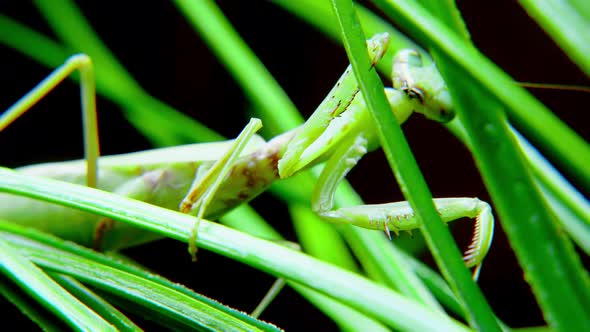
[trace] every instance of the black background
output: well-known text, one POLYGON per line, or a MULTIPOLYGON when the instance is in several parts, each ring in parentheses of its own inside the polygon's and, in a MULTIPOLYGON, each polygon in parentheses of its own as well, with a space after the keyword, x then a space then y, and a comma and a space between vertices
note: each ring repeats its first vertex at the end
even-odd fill
MULTIPOLYGON (((166 1, 137 2, 81 1, 79 5, 102 39, 143 87, 151 94, 229 137, 235 136, 248 120, 245 112, 250 106, 239 88, 174 7, 166 1)), ((308 117, 348 64, 342 49, 299 20, 267 1, 228 1, 217 1, 225 14, 283 87, 304 115, 308 117)), ((513 1, 478 2, 458 1, 475 43, 483 52, 518 81, 588 85, 588 80, 513 1)), ((200 251, 198 264, 191 264, 184 244, 163 240, 127 251, 130 255, 164 276, 240 310, 251 311, 274 280, 252 269, 211 253, 200 251)), ((38 162, 81 158, 82 152, 78 91, 77 85, 69 82, 61 86, 25 116, 0 134, 0 165, 13 167, 38 162)), ((434 196, 474 196, 489 200, 470 155, 445 129, 418 116, 408 120, 405 131, 434 196)), ((541 325, 544 321, 498 224, 498 230, 479 283, 495 312, 504 322, 513 327, 541 325)), ((50 70, 0 45, 0 109, 5 109, 48 74, 50 70)), ((292 290, 285 289, 261 318, 290 330, 313 328, 319 330, 335 330, 336 326, 292 290)), ((348 178, 367 202, 374 203, 403 199, 380 151, 365 157, 348 178)), ((102 153, 107 154, 127 152, 150 148, 150 144, 123 119, 116 105, 100 97, 98 102, 102 153)), ((570 91, 532 91, 548 106, 588 141, 590 134, 587 123, 590 96, 570 91)), ((28 1, 6 1, 0 1, 0 12, 17 19, 47 34, 52 34, 40 15, 28 1)), ((274 225, 293 241, 294 236, 282 204, 266 194, 253 202, 269 220, 285 221, 274 225)), ((471 223, 463 222, 453 227, 455 236, 464 246, 470 237, 471 223)), ((423 258, 432 265, 432 259, 426 253, 423 258)), ((8 305, 6 310, 17 310, 8 305)))

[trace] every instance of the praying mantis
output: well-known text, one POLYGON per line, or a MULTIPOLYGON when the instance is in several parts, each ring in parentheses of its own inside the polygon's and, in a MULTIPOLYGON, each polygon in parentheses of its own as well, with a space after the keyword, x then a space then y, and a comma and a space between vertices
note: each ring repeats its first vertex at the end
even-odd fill
MULTIPOLYGON (((0 131, 4 128, 74 70, 80 69, 86 138, 86 166, 83 160, 35 165, 19 168, 21 172, 95 187, 164 207, 196 215, 195 224, 202 217, 215 218, 236 206, 252 199, 266 189, 274 181, 289 177, 304 169, 321 162, 326 163, 318 180, 312 199, 312 209, 324 220, 335 223, 344 223, 365 228, 384 231, 389 237, 391 232, 410 231, 419 227, 419 222, 407 202, 364 205, 334 209, 333 199, 338 184, 365 154, 380 147, 376 132, 350 67, 345 72, 305 124, 266 142, 253 134, 261 127, 260 120, 252 120, 235 141, 195 144, 98 158, 92 66, 89 57, 76 54, 0 117, 0 131)), ((0 217, 28 226, 34 227, 84 245, 104 249, 120 249, 153 240, 156 235, 86 213, 15 196, 0 195, 1 202, 0 217), (59 223, 41 224, 35 213, 53 217, 45 219, 64 221, 59 223)), ((445 123, 453 118, 452 101, 444 83, 433 63, 425 66, 417 53, 411 50, 403 50, 396 57, 392 71, 393 87, 386 89, 388 100, 398 121, 403 122, 415 111, 433 120, 445 123)), ((494 222, 490 206, 476 198, 435 198, 437 210, 445 222, 465 217, 475 218, 475 230, 472 242, 464 257, 467 267, 475 267, 475 277, 492 242, 494 222)), ((379 34, 366 42, 374 65, 387 49, 388 34, 379 34)))

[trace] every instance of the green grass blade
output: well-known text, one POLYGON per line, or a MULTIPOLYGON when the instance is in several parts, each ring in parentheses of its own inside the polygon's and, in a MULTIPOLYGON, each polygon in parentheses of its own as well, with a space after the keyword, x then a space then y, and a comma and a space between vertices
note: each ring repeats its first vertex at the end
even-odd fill
MULTIPOLYGON (((376 65, 383 74, 388 76, 390 75, 394 56, 397 52, 403 49, 410 48, 420 51, 427 59, 429 56, 421 47, 409 39, 389 23, 381 18, 376 14, 359 4, 355 7, 364 32, 366 36, 371 36, 377 33, 387 32, 390 36, 390 44, 387 51, 382 58, 376 65)), ((276 0, 272 3, 281 7, 310 24, 337 43, 341 44, 341 37, 336 18, 331 7, 330 1, 324 0, 301 0, 297 1, 283 0, 276 0)))
MULTIPOLYGON (((210 130, 204 131, 200 130, 201 127, 193 125, 195 121, 173 110, 163 103, 149 96, 143 94, 136 98, 117 99, 124 94, 114 93, 108 87, 111 80, 127 79, 128 73, 120 70, 111 70, 111 76, 99 74, 98 92, 128 109, 127 115, 130 121, 157 145, 170 145, 188 141, 204 141, 217 140, 222 137, 217 134, 211 134, 210 130), (152 128, 151 123, 159 124, 157 128, 152 128), (171 124, 165 127, 161 124, 171 124)), ((69 54, 68 49, 7 17, 0 16, 0 40, 42 63, 51 67, 58 66, 69 54), (12 35, 9 31, 16 31, 16 36, 12 35)), ((256 217, 257 222, 249 223, 244 223, 245 220, 252 221, 252 209, 245 215, 245 207, 223 218, 225 222, 234 225, 247 226, 248 232, 258 228, 258 235, 267 238, 273 238, 277 234, 260 217, 256 217)), ((73 11, 70 18, 55 17, 54 20, 77 21, 83 20, 79 12, 73 11)), ((324 303, 319 294, 307 291, 311 301, 315 303, 324 303)), ((345 319, 358 316, 358 313, 350 314, 350 310, 341 316, 345 319)), ((94 48, 75 44, 73 48, 89 50, 94 48)), ((75 30, 61 28, 61 33, 67 34, 75 30)), ((91 38, 97 38, 94 33, 86 33, 91 38)), ((76 38, 66 37, 73 42, 77 42, 76 38)), ((106 49, 101 46, 93 49, 106 49)), ((55 13, 47 16, 54 17, 55 13)), ((54 7, 46 9, 51 11, 54 7)), ((83 22, 79 24, 87 24, 83 22)))
POLYGON ((585 160, 590 160, 590 145, 560 120, 544 106, 521 87, 516 86, 508 76, 472 47, 466 47, 464 40, 436 20, 421 7, 410 1, 375 0, 376 4, 392 19, 405 28, 420 41, 434 49, 447 55, 458 65, 462 67, 467 75, 494 94, 506 109, 509 117, 516 127, 528 138, 563 169, 574 178, 579 185, 586 190, 590 190, 590 170, 586 165, 585 160))
MULTIPOLYGON (((212 1, 177 1, 176 4, 224 65, 239 83, 249 98, 257 108, 257 115, 264 119, 266 132, 274 135, 279 134, 300 124, 303 120, 296 108, 279 85, 265 68, 262 63, 240 37, 220 10, 212 1)), ((351 261, 352 258, 348 252, 340 250, 344 245, 339 238, 332 236, 330 241, 316 236, 321 225, 313 224, 306 224, 306 232, 316 234, 315 241, 322 241, 324 254, 328 252, 339 261, 351 261)), ((347 310, 340 318, 335 318, 336 322, 351 321, 347 310)), ((249 233, 244 226, 240 226, 236 229, 241 229, 249 233)), ((334 312, 331 308, 323 308, 322 310, 334 312)), ((273 238, 266 234, 263 238, 273 238)), ((360 316, 356 312, 354 316, 360 316)))
POLYGON ((514 130, 512 130, 533 171, 537 185, 546 202, 550 206, 569 235, 587 254, 590 254, 590 202, 579 192, 522 136, 514 130))
MULTIPOLYGON (((131 122, 135 124, 142 132, 154 142, 160 145, 167 145, 184 141, 186 137, 198 138, 198 128, 191 125, 194 121, 178 115, 166 105, 152 98, 130 98, 125 100, 133 101, 133 105, 125 105, 126 101, 114 100, 123 106, 132 109, 127 114, 131 122), (150 123, 170 123, 171 126, 160 127, 156 130, 151 130, 150 123), (155 112, 146 112, 152 110, 155 112), (139 111, 143 111, 140 115, 139 111)), ((388 254, 376 256, 368 253, 372 252, 376 253, 376 250, 365 249, 382 240, 380 234, 373 233, 369 235, 365 234, 361 236, 362 230, 353 229, 347 232, 349 241, 366 241, 366 243, 354 245, 356 252, 361 253, 372 260, 388 268, 396 266, 388 254)), ((23 51, 38 61, 55 66, 60 63, 61 59, 42 57, 46 52, 41 51, 32 43, 19 44, 19 50, 23 51)), ((23 38, 17 39, 30 41, 41 40, 51 48, 60 49, 60 46, 35 32, 9 20, 9 23, 21 28, 24 32, 23 38)), ((108 81, 103 84, 97 84, 98 92, 116 99, 116 95, 109 95, 109 91, 103 88, 108 81)), ((357 196, 352 194, 351 199, 344 200, 339 204, 361 204, 357 196)), ((112 71, 113 76, 107 79, 118 80, 121 76, 128 74, 117 71, 112 71)), ((76 12, 70 17, 72 21, 80 21, 82 16, 76 12)), ((384 278, 394 284, 400 279, 390 276, 384 278)), ((57 21, 69 21, 68 18, 56 18, 57 21)), ((272 116, 280 118, 278 109, 272 116)), ((70 29, 61 29, 62 33, 69 33, 70 29)), ((365 261, 365 265, 374 264, 365 261)), ((76 38, 66 38, 71 41, 76 38)), ((2 31, 8 31, 8 29, 0 29, 2 31)), ((93 33, 87 36, 93 37, 93 33)), ((11 42, 9 38, 5 41, 11 42)), ((52 24, 62 24, 58 22, 52 24)), ((236 216, 236 220, 241 219, 236 216)))
POLYGON ((400 128, 391 111, 383 90, 383 86, 375 73, 371 71, 371 63, 368 57, 366 47, 359 24, 352 6, 352 2, 347 0, 334 0, 333 3, 343 34, 344 43, 365 100, 376 122, 380 132, 380 139, 387 158, 405 197, 409 200, 412 207, 422 221, 421 229, 424 233, 430 248, 439 266, 458 296, 463 302, 468 313, 469 320, 480 329, 493 330, 499 330, 495 317, 480 291, 472 280, 471 276, 465 268, 460 252, 448 229, 442 221, 433 204, 432 197, 400 128))
MULTIPOLYGON (((528 141, 517 132, 514 128, 510 127, 512 133, 516 139, 533 173, 535 182, 546 203, 551 209, 567 233, 586 254, 590 253, 590 204, 583 195, 558 172, 528 141)), ((448 128, 469 146, 468 137, 465 136, 464 129, 460 127, 458 121, 448 128)))
MULTIPOLYGON (((107 61, 97 61, 102 64, 117 61, 112 55, 104 55, 108 50, 89 27, 77 9, 69 2, 58 2, 55 6, 43 7, 43 12, 50 20, 52 25, 60 37, 67 41, 69 47, 62 46, 47 38, 9 19, 6 29, 0 29, 0 37, 4 31, 13 31, 15 27, 19 27, 25 32, 19 37, 6 42, 10 45, 18 44, 20 51, 49 66, 56 66, 68 56, 72 49, 83 49, 98 53, 98 59, 111 58, 107 61), (65 7, 66 17, 57 15, 60 9, 65 7), (84 38, 79 38, 78 30, 83 32, 84 38), (37 45, 38 40, 42 41, 41 46, 37 45)), ((99 76, 98 91, 129 110, 126 114, 136 126, 156 143, 160 145, 167 145, 187 141, 186 137, 193 137, 198 135, 196 130, 190 126, 191 121, 178 116, 166 105, 150 97, 141 96, 134 98, 116 99, 126 93, 109 89, 110 80, 126 82, 130 80, 129 74, 116 68, 122 69, 120 65, 111 66, 110 75, 99 76), (173 122, 173 125, 161 127, 156 131, 149 126, 150 123, 164 124, 173 122), (144 113, 152 108, 155 112, 144 113), (140 110, 145 112, 140 116, 140 110), (176 125, 180 122, 184 125, 176 125), (166 121, 162 121, 165 117, 166 121)), ((374 250, 375 254, 374 259, 382 261, 384 266, 390 268, 394 264, 388 264, 387 255, 380 255, 380 252, 374 250)), ((375 238, 383 243, 381 235, 373 232, 369 232, 368 241, 375 238)), ((238 213, 233 216, 226 218, 243 222, 238 213)), ((127 86, 135 86, 135 83, 118 86, 123 89, 127 86)), ((129 89, 128 93, 137 93, 136 89, 129 89)), ((353 317, 347 313, 341 317, 353 317)), ((349 233, 361 232, 359 230, 353 230, 349 233)))
MULTIPOLYGON (((517 108, 523 104, 530 106, 536 110, 526 109, 530 114, 543 119, 543 127, 560 128, 571 134, 570 130, 562 125, 552 114, 538 108, 538 103, 523 94, 517 106, 511 98, 520 94, 520 89, 509 82, 501 83, 502 75, 470 46, 466 46, 459 38, 418 7, 411 7, 409 2, 397 7, 390 1, 384 6, 387 13, 398 18, 403 17, 421 37, 427 40, 440 59, 440 67, 451 90, 458 112, 473 145, 474 156, 494 201, 502 222, 525 272, 526 278, 532 287, 548 321, 556 328, 566 330, 588 329, 586 317, 590 299, 587 275, 567 238, 557 229, 554 218, 540 197, 511 134, 502 111, 507 107, 517 108), (491 75, 499 78, 493 86, 486 81, 491 75), (429 22, 429 25, 418 25, 417 22, 429 22)), ((577 152, 583 153, 589 145, 576 139, 567 143, 576 144, 577 152)), ((561 152, 572 146, 564 144, 557 142, 561 152)), ((569 155, 579 163, 585 159, 579 155, 569 155)), ((545 147, 549 142, 543 141, 545 147)))
MULTIPOLYGON (((560 201, 552 199, 551 204, 556 206, 553 210, 559 210, 566 228, 570 234, 585 251, 589 253, 589 242, 587 226, 590 222, 589 218, 588 205, 584 198, 569 184, 549 165, 545 163, 548 167, 540 167, 540 162, 530 162, 531 166, 535 171, 536 176, 548 190, 558 197, 560 201), (553 169, 548 172, 548 168, 553 169)), ((327 1, 311 1, 306 0, 297 2, 289 1, 274 1, 278 4, 314 26, 333 39, 339 39, 339 32, 336 28, 335 22, 327 1)), ((386 22, 361 6, 357 5, 357 11, 364 31, 372 34, 377 32, 386 31, 400 34, 386 22)), ((392 43, 394 47, 400 44, 402 48, 417 48, 410 41, 398 40, 399 36, 394 34, 392 43)), ((385 59, 379 62, 377 66, 383 74, 388 75, 389 73, 391 59, 389 59, 389 66, 383 64, 387 63, 389 51, 385 59)), ((537 158, 530 150, 524 149, 528 159, 537 158)), ((432 1, 431 4, 437 5, 446 4, 446 2, 432 1)), ((442 13, 446 11, 434 9, 430 12, 442 13)), ((448 21, 455 22, 455 15, 448 21)), ((458 25, 463 29, 465 24, 461 23, 458 25)), ((469 36, 466 31, 464 35, 469 36)))
POLYGON ((24 228, 6 221, 2 221, 0 225, 2 229, 23 238, 40 243, 45 246, 50 247, 61 252, 75 255, 88 261, 139 277, 170 289, 189 297, 196 301, 204 303, 209 306, 225 312, 233 316, 250 324, 257 324, 259 321, 240 311, 225 306, 214 300, 194 292, 183 286, 172 282, 162 277, 142 268, 136 263, 124 256, 111 254, 110 256, 104 255, 80 246, 74 243, 60 239, 33 229, 24 228))
POLYGON ((11 244, 2 239, 0 242, 0 256, 2 259, 0 267, 3 273, 11 279, 27 292, 31 296, 35 298, 75 330, 92 330, 115 331, 116 329, 83 304, 62 288, 54 281, 36 266, 26 257, 22 256, 11 244))
MULTIPOLYGON (((33 230, 28 230, 10 223, 2 222, 0 227, 4 232, 3 239, 13 245, 22 254, 33 259, 36 264, 57 274, 65 274, 109 294, 111 298, 115 296, 131 301, 141 308, 142 314, 148 317, 156 314, 185 327, 213 329, 220 326, 241 330, 277 330, 274 326, 267 324, 198 294, 146 271, 140 269, 128 263, 111 258, 76 245, 33 230)), ((113 320, 119 329, 136 330, 135 326, 95 295, 90 293, 71 279, 57 275, 59 282, 65 283, 68 290, 85 302, 89 301, 90 306, 103 316, 113 320)))
POLYGON ((10 283, 9 279, 8 279, 3 276, 0 279, 0 294, 4 297, 6 301, 13 305, 24 315, 40 327, 40 329, 47 332, 59 332, 67 329, 67 326, 53 316, 39 305, 30 300, 30 299, 22 290, 18 289, 16 285, 10 283))
MULTIPOLYGON (((269 77, 263 66, 246 45, 238 39, 237 33, 213 5, 209 2, 194 2, 182 1, 177 3, 183 9, 190 20, 204 36, 210 47, 220 54, 220 58, 235 76, 255 104, 267 99, 268 91, 274 91, 274 94, 283 95, 282 91, 276 82, 269 77), (265 78, 256 84, 252 84, 252 75, 259 75, 265 78)), ((389 283, 395 285, 406 294, 430 304, 434 307, 438 305, 410 269, 400 267, 401 263, 392 261, 395 256, 389 244, 380 246, 381 251, 375 249, 374 243, 384 243, 383 238, 375 241, 376 233, 371 236, 362 236, 358 234, 362 231, 355 230, 348 232, 348 239, 357 243, 353 245, 370 261, 363 264, 373 264, 378 261, 381 266, 377 269, 389 283), (384 255, 383 250, 389 250, 384 255)), ((301 122, 300 117, 294 117, 291 110, 295 107, 291 105, 290 107, 268 107, 259 115, 267 122, 272 124, 274 132, 280 133, 292 128, 293 123, 297 124, 301 122)), ((332 241, 326 241, 318 236, 314 239, 321 243, 325 255, 340 256, 337 261, 349 261, 351 257, 339 249, 344 245, 336 241, 338 237, 332 236, 332 241)), ((305 224, 308 228, 305 233, 319 233, 318 224, 305 224)), ((300 181, 311 183, 315 183, 314 179, 306 178, 299 176, 300 181)), ((305 186, 294 184, 300 188, 305 186)), ((287 99, 284 103, 291 103, 287 99)), ((357 199, 356 204, 360 204, 357 199)))
MULTIPOLYGON (((67 45, 68 49, 74 52, 83 52, 91 56, 97 67, 104 77, 116 76, 120 79, 116 81, 111 81, 102 88, 109 90, 109 94, 118 95, 123 99, 125 96, 134 95, 141 89, 137 83, 130 75, 120 73, 127 73, 126 69, 117 60, 92 29, 80 12, 77 6, 72 1, 66 0, 59 0, 50 2, 42 1, 35 1, 35 4, 47 20, 58 37, 67 45)), ((104 78, 100 78, 97 74, 97 83, 104 82, 104 78)))
MULTIPOLYGON (((212 141, 222 139, 220 135, 150 96, 141 87, 118 61, 94 31, 75 4, 69 0, 57 0, 50 2, 37 0, 36 4, 54 31, 67 46, 68 52, 75 53, 82 52, 90 56, 96 64, 96 77, 97 91, 122 106, 125 115, 145 136, 151 139, 157 145, 170 145, 190 142, 194 142, 194 135, 206 141, 212 141)), ((28 30, 28 34, 32 38, 27 45, 21 45, 21 49, 26 49, 28 54, 34 58, 39 57, 39 53, 44 52, 31 42, 43 38, 35 36, 34 31, 28 30)), ((66 58, 61 58, 51 66, 57 67, 66 58)))
POLYGON ((339 238, 335 239, 331 237, 339 237, 338 233, 334 231, 332 226, 323 221, 314 213, 309 209, 309 205, 305 205, 294 203, 289 204, 289 211, 292 218, 299 242, 304 252, 308 253, 315 257, 317 257, 324 261, 328 262, 350 271, 358 273, 360 272, 352 256, 345 255, 341 255, 340 252, 348 252, 348 248, 339 238))
POLYGON ((320 295, 319 293, 308 288, 294 283, 293 282, 290 286, 306 297, 306 299, 313 303, 316 307, 321 308, 323 312, 335 322, 340 330, 345 331, 369 331, 382 332, 391 331, 391 329, 387 327, 387 325, 360 311, 353 309, 339 301, 335 300, 328 296, 320 295))
POLYGON ((62 64, 68 56, 72 55, 74 52, 70 50, 66 47, 57 43, 53 40, 14 20, 6 15, 0 14, 0 42, 28 56, 33 58, 40 63, 51 68, 55 68, 62 64))
POLYGON ((511 134, 500 107, 491 96, 475 89, 473 83, 457 83, 466 82, 464 72, 450 69, 445 65, 442 70, 453 94, 458 112, 471 138, 474 156, 495 204, 496 210, 526 275, 526 279, 531 285, 549 321, 553 326, 565 330, 578 329, 589 323, 585 318, 579 318, 586 316, 588 284, 578 258, 569 242, 556 226, 554 218, 541 199, 511 134))
POLYGON ((53 279, 55 280, 70 293, 90 307, 96 313, 111 323, 120 331, 143 331, 135 324, 114 307, 82 284, 76 280, 70 277, 55 273, 50 273, 53 279))
POLYGON ((527 12, 563 50, 570 58, 590 78, 590 59, 587 55, 590 54, 590 34, 586 32, 590 31, 590 7, 587 2, 577 1, 519 0, 520 4, 527 12))
MULTIPOLYGON (((322 294, 293 282, 287 284, 298 292, 328 316, 343 330, 358 330, 362 327, 371 331, 380 331, 386 329, 380 322, 322 294)), ((251 235, 268 240, 279 241, 287 241, 266 223, 251 221, 260 218, 249 206, 244 205, 235 209, 221 218, 223 224, 251 235)), ((334 232, 328 224, 323 223, 320 227, 323 229, 330 228, 328 234, 323 234, 319 236, 315 233, 310 240, 315 242, 328 243, 327 249, 322 251, 304 250, 313 256, 340 266, 348 266, 342 262, 350 262, 347 255, 342 255, 347 251, 333 251, 331 250, 341 242, 330 241, 330 237, 334 236, 334 232)), ((310 214, 308 201, 304 208, 296 203, 291 205, 297 206, 300 213, 310 214)), ((305 232, 317 232, 318 227, 305 227, 305 232)), ((298 236, 299 240, 305 249, 305 238, 298 236)), ((294 216, 294 222, 296 226, 300 219, 294 216)))
MULTIPOLYGON (((127 71, 114 70, 110 72, 110 76, 105 72, 99 69, 96 73, 97 85, 97 93, 120 105, 130 122, 136 126, 146 137, 150 138, 155 145, 163 146, 189 142, 194 142, 197 138, 202 141, 213 141, 223 139, 223 137, 173 109, 169 106, 150 96, 135 83, 129 86, 134 88, 120 91, 111 88, 111 81, 126 81, 133 80, 127 71), (135 98, 127 97, 136 94, 135 98)), ((0 14, 0 42, 15 49, 47 67, 54 68, 58 67, 71 55, 77 52, 84 52, 93 57, 89 49, 75 45, 68 47, 59 44, 52 40, 6 16, 0 14)), ((67 21, 70 17, 60 18, 56 20, 67 21)))
POLYGON ((267 119, 265 126, 269 128, 268 132, 273 136, 280 134, 284 131, 278 128, 293 129, 301 123, 302 119, 297 109, 286 94, 268 71, 231 25, 213 1, 209 0, 192 1, 188 0, 177 0, 176 5, 209 46, 216 55, 234 77, 257 108, 261 118, 267 119), (267 115, 278 110, 283 114, 278 124, 273 118, 267 115))
MULTIPOLYGON (((535 148, 517 131, 513 127, 509 127, 511 132, 517 141, 527 162, 528 167, 532 170, 536 184, 548 205, 558 217, 559 221, 572 238, 586 253, 590 253, 590 204, 581 193, 560 174, 543 156, 539 151, 535 148)), ((466 135, 465 130, 459 122, 454 122, 448 125, 448 129, 467 145, 469 149, 472 149, 469 139, 466 135)))
MULTIPOLYGON (((217 12, 217 9, 213 10, 208 5, 206 10, 202 8, 192 8, 191 15, 191 22, 199 25, 199 30, 212 30, 216 32, 214 39, 210 32, 206 32, 206 39, 214 49, 225 52, 231 51, 231 56, 225 55, 220 57, 224 61, 229 63, 225 65, 233 71, 239 70, 243 71, 245 66, 237 66, 241 61, 234 59, 246 58, 251 65, 245 67, 261 68, 261 64, 254 62, 252 52, 241 43, 237 42, 236 37, 237 33, 231 29, 230 24, 224 21, 218 22, 223 18, 219 15, 203 15, 209 11, 217 12), (211 26, 223 26, 223 29, 211 29, 211 26)), ((396 284, 398 288, 417 298, 422 298, 425 302, 437 307, 437 305, 427 293, 424 288, 414 276, 406 276, 412 273, 410 270, 401 268, 399 263, 391 263, 392 253, 384 255, 391 260, 376 258, 383 255, 382 251, 371 250, 374 237, 358 236, 348 236, 359 243, 355 246, 364 253, 368 253, 372 261, 384 263, 378 270, 391 272, 385 276, 389 280, 395 280, 391 284, 396 284), (406 283, 410 279, 414 279, 413 283, 406 283)), ((279 107, 275 109, 270 109, 260 115, 266 120, 275 125, 278 133, 291 129, 291 121, 283 121, 292 118, 290 108, 279 107)), ((279 85, 273 84, 267 88, 261 88, 261 84, 255 85, 257 89, 251 90, 252 84, 249 80, 239 79, 244 89, 249 90, 251 94, 257 94, 253 101, 265 99, 265 91, 275 89, 279 85)), ((329 242, 318 239, 324 248, 324 252, 328 251, 335 255, 341 255, 340 261, 349 260, 339 249, 340 244, 333 241, 329 242), (327 244, 331 244, 329 249, 327 244)), ((319 233, 316 228, 305 230, 309 233, 319 233)), ((182 3, 185 12, 191 8, 186 3, 182 3)), ((238 74, 238 77, 248 78, 252 75, 238 74)), ((380 249, 389 248, 389 244, 385 246, 380 249)), ((269 84, 266 80, 262 83, 269 84)), ((193 2, 192 4, 198 3, 202 2, 193 2)))
MULTIPOLYGON (((348 225, 337 225, 336 227, 340 234, 344 238, 365 272, 370 278, 401 292, 402 294, 426 304, 433 308, 438 308, 439 304, 403 258, 401 250, 379 232, 359 228, 348 225)), ((297 175, 299 180, 306 180, 302 185, 293 187, 299 191, 294 196, 292 190, 280 183, 270 189, 286 197, 289 197, 299 204, 306 206, 310 205, 309 199, 313 185, 313 178, 304 174, 297 175)), ((336 206, 352 206, 364 204, 349 183, 343 182, 335 195, 336 206)), ((315 239, 309 234, 308 239, 323 243, 323 238, 319 237, 315 239)), ((332 257, 333 253, 322 253, 322 257, 332 257)), ((322 243, 312 244, 319 247, 325 245, 322 243)), ((330 262, 337 262, 340 260, 332 258, 330 262)), ((343 267, 350 266, 346 262, 343 267)))
MULTIPOLYGON (((329 295, 345 304, 370 315, 397 329, 431 331, 443 329, 450 331, 466 330, 464 326, 449 318, 418 303, 351 273, 314 259, 301 253, 267 241, 259 239, 214 223, 202 220, 200 225, 198 245, 203 248, 224 255, 268 272, 278 277, 283 277, 329 295)), ((88 188, 40 178, 27 177, 3 168, 0 171, 0 191, 24 195, 57 203, 95 213, 183 241, 189 241, 194 221, 193 217, 115 195, 88 188)))
POLYGON ((441 303, 449 310, 460 317, 465 317, 465 314, 460 304, 455 295, 446 282, 438 273, 434 271, 422 262, 414 260, 411 256, 406 255, 407 263, 414 269, 416 273, 423 281, 441 303))

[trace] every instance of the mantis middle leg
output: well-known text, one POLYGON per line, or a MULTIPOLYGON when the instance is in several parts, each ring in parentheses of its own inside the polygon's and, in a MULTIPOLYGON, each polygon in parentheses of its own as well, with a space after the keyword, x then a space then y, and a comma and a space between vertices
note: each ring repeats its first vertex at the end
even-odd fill
POLYGON ((80 73, 81 102, 83 118, 84 138, 85 145, 84 148, 87 168, 86 177, 86 184, 90 187, 96 187, 97 181, 97 163, 99 155, 99 150, 95 87, 94 70, 90 57, 84 54, 77 54, 68 58, 65 63, 56 69, 46 78, 28 93, 20 99, 0 116, 0 132, 28 110, 76 70, 80 73))

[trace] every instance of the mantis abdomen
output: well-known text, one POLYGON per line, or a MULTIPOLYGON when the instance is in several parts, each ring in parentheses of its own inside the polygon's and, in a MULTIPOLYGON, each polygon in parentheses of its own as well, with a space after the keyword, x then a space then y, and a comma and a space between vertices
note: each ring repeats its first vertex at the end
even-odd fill
MULTIPOLYGON (((197 177, 206 172, 233 141, 215 143, 195 144, 178 147, 159 149, 127 154, 101 157, 99 161, 98 189, 115 193, 173 210, 178 210, 180 204, 197 177)), ((86 246, 96 246, 99 237, 101 249, 114 250, 132 246, 151 241, 160 236, 134 228, 122 223, 114 223, 99 216, 54 204, 14 195, 0 194, 0 217, 25 226, 30 226, 86 246), (108 232, 102 229, 108 225, 108 232)), ((256 135, 250 142, 216 194, 206 213, 207 218, 215 218, 238 205, 250 200, 265 190, 278 176, 277 165, 284 139, 276 139, 268 143, 256 135)), ((86 180, 86 169, 84 160, 66 162, 39 164, 20 168, 19 171, 32 175, 47 177, 72 183, 84 185, 86 180)))

